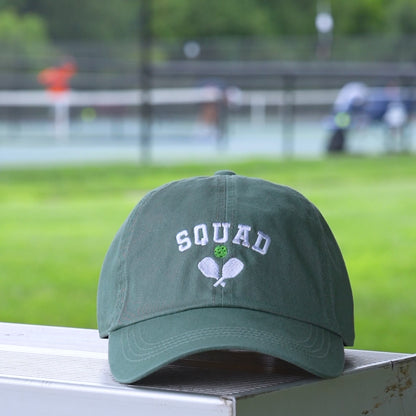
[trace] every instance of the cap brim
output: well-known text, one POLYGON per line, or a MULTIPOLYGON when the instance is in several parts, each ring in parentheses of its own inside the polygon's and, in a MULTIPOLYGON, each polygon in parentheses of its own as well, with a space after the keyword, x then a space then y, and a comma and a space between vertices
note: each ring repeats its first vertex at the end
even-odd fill
POLYGON ((342 337, 323 328, 299 321, 258 311, 235 308, 204 308, 195 309, 151 319, 121 328, 110 333, 109 340, 109 361, 112 373, 116 380, 123 383, 133 383, 167 364, 191 354, 210 350, 233 349, 246 350, 270 355, 287 361, 311 373, 324 378, 336 377, 342 373, 344 366, 344 349, 342 337))

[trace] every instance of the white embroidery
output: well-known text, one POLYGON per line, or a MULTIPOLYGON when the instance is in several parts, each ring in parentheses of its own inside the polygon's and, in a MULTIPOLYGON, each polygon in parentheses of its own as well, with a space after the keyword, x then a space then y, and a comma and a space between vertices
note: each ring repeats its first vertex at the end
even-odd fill
POLYGON ((225 286, 225 284, 224 280, 227 279, 234 278, 243 270, 244 266, 244 265, 239 259, 235 258, 231 258, 223 265, 222 272, 222 276, 214 285, 214 287, 216 287, 220 284, 225 286))
POLYGON ((218 265, 213 258, 209 257, 205 257, 205 258, 201 260, 198 264, 198 266, 199 270, 203 273, 205 277, 210 278, 215 278, 217 281, 220 277, 219 272, 219 267, 218 265))
POLYGON ((206 224, 199 224, 194 227, 194 240, 196 245, 198 245, 205 246, 208 242, 209 241, 208 237, 208 233, 206 224))
POLYGON ((213 238, 214 242, 219 243, 224 243, 228 241, 228 232, 230 227, 230 223, 213 223, 214 232, 214 236, 213 238), (219 228, 222 227, 223 229, 223 235, 221 239, 219 236, 219 228))
POLYGON ((232 242, 236 244, 240 244, 248 248, 250 247, 249 240, 249 233, 251 229, 251 227, 247 225, 242 224, 238 224, 238 230, 232 242))
MULTIPOLYGON (((199 246, 206 246, 211 240, 215 243, 220 244, 224 244, 228 242, 230 237, 231 224, 227 222, 216 222, 211 223, 212 229, 207 224, 203 223, 194 226, 193 231, 189 232, 186 229, 181 231, 176 234, 176 241, 180 252, 183 252, 191 248, 193 244, 199 246)), ((238 228, 234 238, 230 241, 234 244, 249 248, 258 253, 264 256, 268 251, 271 242, 271 237, 260 230, 258 231, 254 245, 250 246, 250 238, 255 232, 250 225, 238 224, 238 228)))
POLYGON ((177 233, 176 238, 176 240, 178 244, 178 248, 180 252, 182 252, 190 248, 192 244, 191 241, 191 240, 188 236, 188 231, 186 230, 184 230, 177 233))
POLYGON ((220 278, 219 267, 213 258, 209 257, 206 257, 198 263, 199 270, 203 273, 205 277, 210 278, 214 278, 217 280, 214 284, 214 288, 220 285, 223 287, 227 284, 223 280, 234 278, 244 269, 244 265, 239 259, 235 258, 231 258, 223 265, 222 270, 221 276, 220 278))
POLYGON ((264 233, 258 230, 257 234, 258 236, 256 241, 254 245, 252 246, 252 250, 253 250, 263 255, 265 255, 267 252, 271 242, 271 238, 267 235, 264 233), (261 247, 262 243, 264 245, 261 247))

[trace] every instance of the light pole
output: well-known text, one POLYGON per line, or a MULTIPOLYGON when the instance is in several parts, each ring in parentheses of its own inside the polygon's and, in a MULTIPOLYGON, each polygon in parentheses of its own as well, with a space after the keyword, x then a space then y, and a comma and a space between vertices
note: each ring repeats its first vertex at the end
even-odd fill
POLYGON ((318 40, 316 54, 318 59, 326 59, 330 58, 331 54, 332 44, 332 37, 334 22, 331 12, 331 8, 329 3, 319 2, 317 6, 317 12, 315 20, 315 26, 317 30, 318 34, 318 40))

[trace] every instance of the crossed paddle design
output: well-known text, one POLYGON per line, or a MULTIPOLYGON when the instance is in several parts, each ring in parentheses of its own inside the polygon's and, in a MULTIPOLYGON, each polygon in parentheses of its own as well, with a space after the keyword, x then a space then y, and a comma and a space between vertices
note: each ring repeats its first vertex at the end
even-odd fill
POLYGON ((214 288, 220 285, 223 287, 227 284, 224 280, 236 277, 243 269, 244 265, 239 259, 235 258, 231 258, 224 264, 222 268, 221 275, 220 274, 219 266, 213 258, 209 257, 206 257, 197 264, 199 269, 205 277, 209 278, 213 278, 217 280, 214 284, 214 288))

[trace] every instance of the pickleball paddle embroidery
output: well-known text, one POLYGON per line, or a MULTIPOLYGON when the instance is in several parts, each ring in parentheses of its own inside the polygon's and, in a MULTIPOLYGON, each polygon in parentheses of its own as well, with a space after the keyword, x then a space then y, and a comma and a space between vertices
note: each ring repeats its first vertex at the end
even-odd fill
POLYGON ((243 270, 244 266, 243 262, 236 258, 230 258, 223 266, 220 274, 220 267, 212 257, 206 257, 198 263, 198 268, 206 278, 214 278, 216 281, 213 286, 216 287, 220 285, 225 288, 226 284, 226 279, 230 279, 234 278, 243 270))

